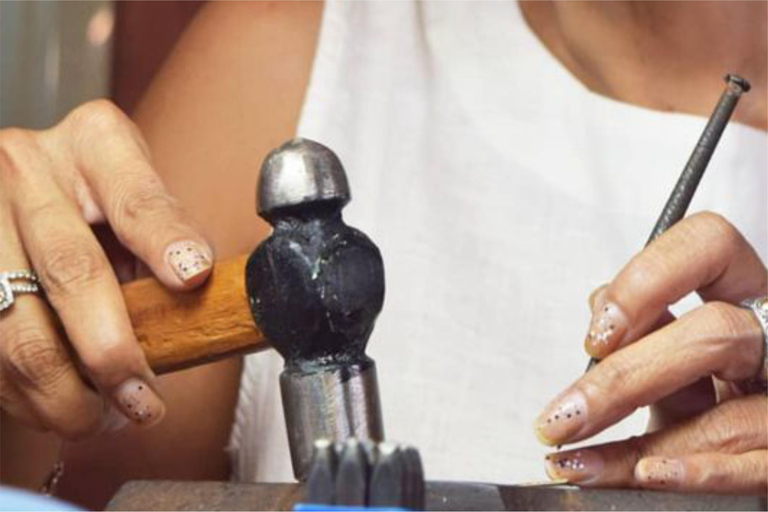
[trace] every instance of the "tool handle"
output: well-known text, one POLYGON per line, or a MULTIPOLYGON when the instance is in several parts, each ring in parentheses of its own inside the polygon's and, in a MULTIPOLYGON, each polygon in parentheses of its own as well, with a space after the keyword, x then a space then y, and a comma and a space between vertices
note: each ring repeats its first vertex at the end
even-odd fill
POLYGON ((153 278, 142 279, 123 285, 122 290, 134 331, 152 369, 159 374, 205 363, 234 354, 252 352, 268 348, 265 338, 255 325, 251 315, 245 290, 244 273, 247 254, 214 265, 213 271, 207 282, 198 289, 188 292, 171 292, 153 278))

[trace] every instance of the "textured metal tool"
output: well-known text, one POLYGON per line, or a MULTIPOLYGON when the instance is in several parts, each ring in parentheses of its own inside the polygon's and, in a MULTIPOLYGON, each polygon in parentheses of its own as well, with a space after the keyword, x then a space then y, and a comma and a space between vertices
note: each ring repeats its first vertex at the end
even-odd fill
POLYGON ((285 367, 279 379, 294 473, 299 480, 304 480, 310 462, 314 440, 323 438, 338 442, 353 437, 363 440, 379 441, 384 439, 375 364, 364 352, 384 298, 384 271, 380 251, 364 234, 343 222, 341 211, 351 198, 344 169, 335 154, 324 145, 305 139, 294 139, 269 154, 262 167, 258 190, 259 214, 274 227, 273 233, 251 254, 246 267, 246 287, 254 322, 285 360, 285 367))
POLYGON ((312 462, 308 472, 306 484, 304 487, 304 501, 308 503, 331 504, 336 503, 335 486, 335 482, 338 460, 336 450, 332 442, 326 439, 320 439, 315 442, 312 462))
POLYGON ((341 453, 335 481, 335 504, 351 506, 366 506, 368 502, 368 488, 370 468, 365 449, 356 439, 349 439, 345 444, 341 453))
MULTIPOLYGON (((684 217, 711 158, 735 108, 742 94, 748 92, 751 87, 748 81, 734 74, 727 74, 725 80, 727 85, 708 121, 706 126, 667 201, 655 225, 647 242, 646 246, 677 222, 684 217)), ((586 372, 600 361, 591 357, 586 372)))
POLYGON ((403 507, 413 510, 425 510, 425 498, 426 494, 425 489, 425 477, 422 462, 418 450, 412 447, 407 447, 402 450, 402 456, 404 471, 404 494, 403 507))
POLYGON ((372 469, 369 492, 369 507, 395 507, 410 508, 406 505, 404 490, 406 482, 406 477, 404 473, 404 464, 402 452, 397 444, 385 442, 379 444, 376 448, 377 458, 372 469))
POLYGON ((424 474, 419 454, 416 449, 389 442, 376 443, 368 441, 360 441, 352 438, 343 443, 331 443, 327 440, 321 440, 315 443, 315 449, 304 490, 304 503, 312 507, 327 505, 379 507, 391 507, 414 510, 423 510, 425 502, 424 474))

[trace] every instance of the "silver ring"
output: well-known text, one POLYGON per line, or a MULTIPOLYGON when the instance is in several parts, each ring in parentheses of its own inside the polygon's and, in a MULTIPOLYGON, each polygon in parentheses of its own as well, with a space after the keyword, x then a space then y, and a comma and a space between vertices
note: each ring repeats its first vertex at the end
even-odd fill
POLYGON ((32 270, 20 270, 14 271, 0 272, 0 311, 6 310, 14 304, 15 298, 15 294, 32 293, 41 293, 41 289, 37 275, 32 270))
POLYGON ((761 327, 763 334, 763 365, 757 378, 763 381, 768 381, 768 297, 759 297, 746 300, 741 303, 741 306, 749 310, 753 313, 761 327))

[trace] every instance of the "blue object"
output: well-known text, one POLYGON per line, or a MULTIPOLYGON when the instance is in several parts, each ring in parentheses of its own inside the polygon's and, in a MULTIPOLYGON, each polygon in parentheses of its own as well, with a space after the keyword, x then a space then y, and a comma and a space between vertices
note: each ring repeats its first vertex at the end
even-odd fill
POLYGON ((399 512, 407 512, 408 509, 397 507, 364 507, 360 506, 338 505, 304 503, 296 503, 293 510, 297 512, 310 512, 333 511, 345 512, 356 511, 371 511, 384 512, 388 511, 399 512))
POLYGON ((15 511, 46 511, 78 511, 83 510, 71 504, 46 496, 15 488, 4 486, 0 486, 0 512, 15 511))

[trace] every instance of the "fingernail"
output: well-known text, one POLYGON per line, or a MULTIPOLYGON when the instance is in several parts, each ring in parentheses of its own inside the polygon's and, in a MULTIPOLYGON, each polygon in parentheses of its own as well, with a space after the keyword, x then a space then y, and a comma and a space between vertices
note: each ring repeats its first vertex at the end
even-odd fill
POLYGON ((604 304, 599 304, 592 317, 588 333, 585 342, 585 348, 589 355, 596 358, 601 358, 606 356, 612 352, 621 342, 627 330, 627 322, 626 317, 619 307, 613 303, 609 302, 604 304))
POLYGON ((125 415, 120 412, 117 408, 110 404, 108 405, 102 421, 101 432, 106 433, 111 433, 116 432, 124 428, 130 421, 125 415))
POLYGON ((649 457, 639 461, 635 468, 635 479, 645 486, 662 488, 667 487, 675 487, 683 481, 685 474, 684 466, 681 460, 661 457, 649 457))
POLYGON ((170 244, 166 250, 166 260, 174 272, 183 282, 188 283, 208 270, 212 265, 210 256, 197 243, 190 241, 181 241, 170 244))
POLYGON ((603 467, 603 460, 599 453, 595 451, 587 449, 578 449, 580 450, 550 454, 545 457, 546 472, 550 479, 555 480, 560 480, 564 479, 571 483, 587 484, 598 479, 601 474, 603 467))
POLYGON ((115 393, 115 398, 118 406, 124 415, 138 424, 145 426, 151 426, 157 424, 163 417, 165 413, 165 407, 163 402, 153 390, 142 380, 135 378, 130 378, 120 385, 115 393))
POLYGON ((581 430, 587 420, 587 410, 586 401, 582 393, 578 391, 568 391, 549 404, 535 421, 534 427, 537 436, 542 443, 553 446, 567 441, 581 430))

